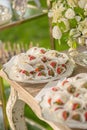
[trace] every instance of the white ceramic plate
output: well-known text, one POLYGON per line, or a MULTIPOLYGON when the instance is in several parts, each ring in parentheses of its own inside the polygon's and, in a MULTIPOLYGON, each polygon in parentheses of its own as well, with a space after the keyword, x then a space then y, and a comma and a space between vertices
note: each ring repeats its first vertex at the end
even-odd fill
MULTIPOLYGON (((39 104, 42 100, 44 95, 48 92, 49 92, 49 89, 56 86, 59 82, 63 82, 61 81, 65 79, 64 78, 62 79, 61 79, 57 81, 50 82, 39 92, 35 98, 39 104)), ((70 120, 63 122, 59 119, 58 121, 59 123, 63 123, 64 126, 64 124, 69 126, 70 128, 83 129, 81 130, 85 129, 86 130, 87 128, 87 123, 82 123, 77 121, 71 120, 70 120)), ((53 113, 48 110, 50 109, 45 108, 47 109, 42 110, 42 114, 45 119, 55 122, 55 116, 51 114, 53 113)), ((70 78, 70 80, 77 80, 77 78, 83 78, 87 77, 87 74, 85 73, 81 73, 79 74, 74 77, 70 78)))
POLYGON ((87 67, 87 52, 84 52, 80 53, 72 58, 74 59, 74 60, 76 64, 80 65, 84 67, 87 67))
POLYGON ((38 80, 29 79, 31 80, 27 79, 29 80, 22 80, 24 79, 21 80, 18 78, 12 73, 10 73, 10 69, 13 64, 13 59, 14 61, 15 55, 8 63, 3 66, 3 69, 4 71, 7 75, 9 79, 19 82, 28 83, 33 83, 31 84, 36 83, 44 83, 55 80, 66 77, 68 77, 72 74, 75 67, 75 66, 72 61, 68 61, 67 64, 66 72, 62 74, 59 75, 59 76, 48 79, 43 80, 45 79, 41 80, 36 79, 38 80))

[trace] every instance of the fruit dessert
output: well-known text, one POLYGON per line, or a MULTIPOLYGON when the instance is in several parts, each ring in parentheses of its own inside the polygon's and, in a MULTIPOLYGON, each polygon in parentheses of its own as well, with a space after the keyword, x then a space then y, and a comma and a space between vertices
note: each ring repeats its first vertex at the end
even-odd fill
POLYGON ((50 83, 50 85, 48 84, 44 90, 45 91, 39 92, 42 94, 39 94, 39 101, 38 101, 40 106, 42 110, 43 117, 54 122, 60 122, 67 125, 72 128, 82 128, 86 129, 87 127, 87 74, 85 73, 81 73, 74 77, 70 78, 65 78, 64 80, 58 81, 54 87, 54 83, 50 83), (46 92, 45 90, 46 88, 46 92))
POLYGON ((68 57, 65 53, 61 53, 55 50, 51 50, 43 48, 34 47, 30 49, 25 53, 22 53, 12 58, 9 62, 4 65, 4 71, 7 72, 7 73, 11 79, 18 81, 29 82, 33 81, 38 82, 42 81, 46 82, 48 81, 57 79, 61 77, 62 76, 68 76, 72 74, 74 68, 74 64, 70 61, 68 57))

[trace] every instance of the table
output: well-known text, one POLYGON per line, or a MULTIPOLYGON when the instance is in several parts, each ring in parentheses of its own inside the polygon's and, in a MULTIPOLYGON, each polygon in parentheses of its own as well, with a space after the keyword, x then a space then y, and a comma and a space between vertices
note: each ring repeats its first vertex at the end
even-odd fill
MULTIPOLYGON (((24 109, 25 103, 31 107, 31 108, 39 118, 40 119, 44 121, 50 125, 53 129, 54 130, 72 130, 66 126, 63 125, 59 123, 54 123, 50 121, 46 120, 42 117, 41 110, 40 106, 39 106, 37 101, 35 100, 34 96, 38 94, 37 93, 46 85, 46 83, 40 84, 28 84, 18 83, 9 79, 3 70, 0 71, 0 76, 6 80, 10 85, 11 86, 11 90, 9 98, 6 109, 7 115, 10 125, 11 129, 14 130, 27 130, 27 129, 24 116, 24 109)), ((78 65, 77 65, 72 75, 73 76, 79 73, 86 72, 87 74, 87 68, 82 67, 78 65)))

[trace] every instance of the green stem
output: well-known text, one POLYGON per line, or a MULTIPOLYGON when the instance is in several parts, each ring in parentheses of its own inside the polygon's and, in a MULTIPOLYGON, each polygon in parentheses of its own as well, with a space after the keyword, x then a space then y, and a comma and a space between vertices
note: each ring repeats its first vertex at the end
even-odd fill
POLYGON ((61 40, 59 38, 58 43, 60 46, 61 44, 61 40))

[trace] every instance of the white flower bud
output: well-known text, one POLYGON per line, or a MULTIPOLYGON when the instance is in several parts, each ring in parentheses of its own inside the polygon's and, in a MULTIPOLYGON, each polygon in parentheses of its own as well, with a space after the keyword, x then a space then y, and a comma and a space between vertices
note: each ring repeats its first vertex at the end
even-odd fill
POLYGON ((80 16, 75 16, 75 17, 78 23, 81 19, 81 17, 80 16))
POLYGON ((79 0, 78 3, 78 4, 80 8, 84 8, 86 3, 87 3, 87 1, 85 0, 79 0))
POLYGON ((84 8, 85 11, 87 11, 87 2, 84 8))
POLYGON ((67 0, 68 5, 71 7, 75 7, 77 3, 77 0, 67 0))
POLYGON ((51 18, 53 17, 53 12, 51 11, 48 12, 48 17, 51 18))
POLYGON ((69 35, 74 37, 75 38, 80 36, 81 34, 82 33, 78 30, 76 29, 72 29, 71 28, 70 33, 69 35))
POLYGON ((72 19, 76 16, 75 15, 74 9, 73 11, 70 7, 65 13, 65 17, 68 19, 72 19))
POLYGON ((58 26, 54 26, 52 32, 53 38, 57 39, 61 39, 62 35, 62 33, 59 27, 58 26))
POLYGON ((83 35, 87 34, 87 29, 85 28, 82 32, 83 35))

